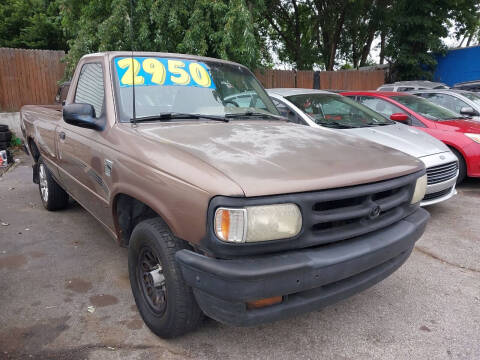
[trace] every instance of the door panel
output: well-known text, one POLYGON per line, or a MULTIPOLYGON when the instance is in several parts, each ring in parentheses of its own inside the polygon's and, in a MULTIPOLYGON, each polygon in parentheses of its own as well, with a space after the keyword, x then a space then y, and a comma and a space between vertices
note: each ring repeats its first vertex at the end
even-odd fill
POLYGON ((111 218, 111 211, 109 206, 110 188, 110 180, 106 179, 105 168, 105 158, 103 148, 104 139, 100 132, 90 129, 85 129, 64 123, 60 130, 65 134, 63 139, 59 138, 58 148, 59 158, 61 166, 60 175, 62 181, 71 195, 83 206, 106 225, 113 225, 111 218))
MULTIPOLYGON (((110 191, 110 181, 105 172, 105 150, 107 149, 105 135, 108 129, 101 131, 74 126, 62 121, 59 127, 58 149, 59 161, 61 166, 60 173, 61 178, 68 192, 84 207, 107 226, 113 229, 113 222, 109 205, 110 191)), ((104 107, 104 85, 103 68, 101 63, 84 63, 81 69, 75 93, 74 102, 91 104, 95 110, 95 116, 99 119, 105 118, 104 107)))

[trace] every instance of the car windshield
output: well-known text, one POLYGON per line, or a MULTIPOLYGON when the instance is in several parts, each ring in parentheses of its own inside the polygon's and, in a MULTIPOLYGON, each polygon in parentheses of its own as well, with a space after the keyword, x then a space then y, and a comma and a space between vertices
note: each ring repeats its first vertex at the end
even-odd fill
POLYGON ((253 116, 258 119, 264 116, 271 119, 279 115, 278 111, 260 84, 250 72, 242 66, 213 61, 201 61, 178 58, 148 57, 118 57, 114 59, 115 76, 115 84, 120 121, 129 123, 133 116, 133 96, 135 96, 135 110, 137 119, 150 119, 162 115, 162 119, 189 119, 188 114, 195 114, 197 119, 202 119, 201 115, 214 117, 234 119, 253 116), (164 116, 174 114, 181 116, 164 116))
POLYGON ((462 118, 461 116, 452 111, 440 106, 436 105, 429 101, 419 97, 411 95, 404 96, 393 96, 390 98, 405 106, 428 119, 436 121, 441 121, 462 118))
POLYGON ((307 94, 287 96, 286 98, 304 112, 318 124, 323 126, 335 128, 356 128, 372 126, 377 126, 394 124, 395 122, 386 118, 380 114, 375 112, 367 107, 341 95, 313 93, 307 94))
POLYGON ((462 92, 461 94, 476 104, 480 106, 480 95, 476 94, 477 93, 467 92, 462 92))

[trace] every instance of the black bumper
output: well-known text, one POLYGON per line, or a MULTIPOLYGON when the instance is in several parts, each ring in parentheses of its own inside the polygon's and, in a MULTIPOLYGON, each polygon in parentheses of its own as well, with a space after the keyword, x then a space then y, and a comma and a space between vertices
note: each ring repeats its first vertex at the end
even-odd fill
POLYGON ((373 285, 390 275, 406 261, 416 242, 424 232, 429 216, 428 212, 420 208, 411 215, 387 228, 351 239, 317 247, 274 254, 228 260, 210 258, 188 250, 181 250, 176 255, 186 282, 193 288, 198 304, 207 315, 223 323, 242 326, 272 321, 320 308, 348 297, 373 285), (284 297, 282 303, 258 309, 247 309, 245 302, 280 295, 284 297))

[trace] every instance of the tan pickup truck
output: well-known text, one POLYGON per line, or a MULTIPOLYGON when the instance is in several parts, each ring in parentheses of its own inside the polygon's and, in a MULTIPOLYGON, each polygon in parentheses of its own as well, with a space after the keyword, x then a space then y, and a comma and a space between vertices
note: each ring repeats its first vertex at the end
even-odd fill
POLYGON ((67 206, 70 195, 97 219, 120 245, 128 248, 128 262, 131 286, 140 313, 151 330, 162 338, 178 336, 198 326, 204 314, 221 322, 234 325, 249 325, 267 322, 319 308, 359 292, 387 277, 405 262, 425 228, 429 214, 418 206, 427 188, 424 163, 401 152, 328 129, 314 129, 289 123, 282 118, 260 84, 248 69, 236 63, 181 54, 109 52, 87 55, 79 62, 63 106, 24 106, 21 111, 21 125, 33 162, 33 181, 38 184, 42 201, 47 210, 59 210, 67 206))

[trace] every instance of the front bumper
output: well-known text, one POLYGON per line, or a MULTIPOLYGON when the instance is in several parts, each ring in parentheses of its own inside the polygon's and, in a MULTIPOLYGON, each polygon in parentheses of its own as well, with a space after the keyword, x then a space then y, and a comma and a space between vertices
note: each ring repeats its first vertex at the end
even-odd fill
MULTIPOLYGON (((454 176, 445 181, 433 183, 429 183, 427 186, 425 198, 421 201, 420 206, 426 206, 431 205, 445 201, 457 194, 455 187, 458 175, 458 170, 454 176)), ((442 153, 426 156, 420 158, 424 163, 427 169, 427 175, 430 169, 458 161, 455 155, 450 151, 442 153)))
POLYGON ((176 256, 187 284, 192 287, 198 304, 207 315, 223 323, 240 326, 252 325, 281 319, 290 316, 314 310, 348 297, 375 284, 388 276, 404 263, 410 254, 416 242, 423 233, 429 216, 428 212, 420 208, 412 214, 391 226, 351 239, 317 247, 283 252, 270 255, 252 256, 228 260, 212 258, 187 250, 178 251, 176 256), (246 302, 280 295, 284 297, 282 303, 258 309, 247 309, 246 302))

